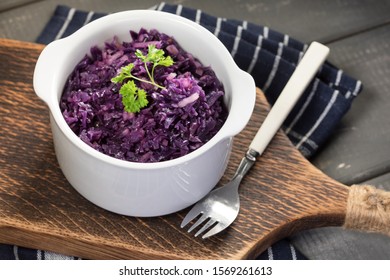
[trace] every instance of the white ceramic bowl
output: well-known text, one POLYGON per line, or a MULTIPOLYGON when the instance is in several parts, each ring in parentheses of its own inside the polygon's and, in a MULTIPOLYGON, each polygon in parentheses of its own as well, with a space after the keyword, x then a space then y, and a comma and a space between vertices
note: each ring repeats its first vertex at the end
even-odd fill
POLYGON ((229 159, 233 136, 239 133, 246 125, 252 113, 255 102, 255 85, 252 76, 238 68, 227 49, 214 35, 199 25, 182 17, 163 12, 144 10, 134 10, 112 14, 94 21, 83 27, 69 37, 52 42, 44 48, 36 64, 34 75, 34 88, 37 95, 46 102, 50 110, 50 119, 56 155, 60 166, 66 178, 75 189, 88 200, 101 207, 117 213, 132 216, 157 216, 176 212, 194 203, 204 196, 218 183, 226 168, 229 159), (105 41, 111 40, 115 34, 123 41, 130 41, 129 30, 137 31, 142 27, 149 29, 154 28, 175 38, 184 49, 195 56, 205 65, 210 65, 223 84, 226 92, 224 101, 229 109, 228 117, 224 125, 212 139, 200 148, 187 155, 173 160, 156 163, 134 163, 113 158, 95 150, 78 138, 64 120, 59 107, 59 102, 66 79, 83 56, 89 52, 91 46, 96 45, 102 46, 105 41))

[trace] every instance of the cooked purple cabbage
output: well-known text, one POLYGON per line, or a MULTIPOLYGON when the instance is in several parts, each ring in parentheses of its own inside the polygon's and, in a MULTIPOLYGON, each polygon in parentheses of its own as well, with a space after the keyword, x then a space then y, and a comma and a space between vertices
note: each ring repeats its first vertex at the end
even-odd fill
POLYGON ((130 31, 132 42, 119 42, 115 36, 111 42, 106 42, 104 48, 92 47, 90 51, 90 55, 86 55, 76 66, 66 82, 60 104, 63 115, 70 128, 86 143, 100 152, 119 159, 135 162, 160 162, 183 156, 197 149, 207 142, 219 131, 227 117, 227 111, 223 103, 224 88, 211 68, 204 66, 190 54, 184 51, 173 38, 157 31, 142 29, 138 32, 130 31), (135 55, 137 48, 146 52, 149 44, 153 44, 174 59, 174 65, 167 67, 156 67, 154 75, 155 81, 167 89, 159 89, 146 83, 136 82, 138 87, 142 88, 147 92, 149 104, 138 113, 127 113, 124 109, 119 92, 120 84, 112 83, 111 79, 120 72, 120 68, 131 63, 135 64, 132 73, 138 77, 147 77, 144 65, 135 55))

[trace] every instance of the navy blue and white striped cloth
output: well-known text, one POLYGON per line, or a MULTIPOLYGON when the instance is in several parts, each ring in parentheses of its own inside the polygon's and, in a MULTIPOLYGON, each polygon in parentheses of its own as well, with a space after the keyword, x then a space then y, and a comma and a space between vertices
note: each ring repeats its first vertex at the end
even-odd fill
MULTIPOLYGON (((271 105, 273 104, 296 67, 306 49, 307 45, 292 38, 285 34, 280 33, 265 26, 256 25, 249 22, 232 19, 218 18, 198 10, 188 8, 181 5, 171 5, 162 3, 152 8, 159 10, 181 15, 198 23, 216 35, 225 45, 240 68, 250 73, 255 80, 257 86, 262 89, 271 105)), ((310 159, 328 138, 337 124, 350 107, 354 99, 360 92, 362 88, 361 82, 347 75, 340 69, 326 62, 311 83, 283 125, 284 131, 295 146, 305 156, 310 159)), ((82 26, 106 14, 81 11, 65 6, 58 6, 54 14, 37 40, 38 43, 47 44, 54 40, 68 36, 82 26)), ((13 259, 17 258, 38 259, 68 258, 68 257, 49 252, 45 252, 9 245, 0 245, 0 258, 13 259)), ((304 259, 306 258, 285 239, 272 246, 257 258, 261 259, 304 259)))

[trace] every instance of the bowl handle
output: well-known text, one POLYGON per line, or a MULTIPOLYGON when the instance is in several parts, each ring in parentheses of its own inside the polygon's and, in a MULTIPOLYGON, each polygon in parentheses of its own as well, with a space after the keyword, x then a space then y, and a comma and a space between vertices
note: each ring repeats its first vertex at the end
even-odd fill
POLYGON ((54 41, 45 47, 42 51, 36 63, 34 71, 33 80, 33 84, 34 90, 38 97, 42 99, 47 105, 51 105, 50 99, 54 97, 53 93, 57 92, 59 86, 57 81, 58 73, 57 69, 58 65, 62 65, 62 61, 65 56, 60 49, 60 44, 58 44, 58 41, 54 41))
POLYGON ((256 100, 256 86, 254 80, 252 76, 246 72, 239 70, 237 74, 239 82, 236 87, 231 90, 238 92, 239 94, 234 97, 236 99, 230 104, 232 104, 228 118, 229 118, 229 127, 227 133, 227 137, 235 136, 243 130, 249 121, 252 115, 255 106, 256 100))

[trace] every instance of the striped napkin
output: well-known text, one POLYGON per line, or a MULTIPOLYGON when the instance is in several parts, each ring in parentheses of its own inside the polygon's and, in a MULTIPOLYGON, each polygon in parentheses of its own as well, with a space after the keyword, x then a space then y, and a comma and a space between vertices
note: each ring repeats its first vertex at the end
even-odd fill
MULTIPOLYGON (((196 22, 205 27, 221 40, 230 52, 238 66, 252 75, 257 86, 262 89, 271 106, 275 101, 300 60, 308 45, 286 35, 273 30, 265 26, 256 25, 245 21, 215 17, 201 11, 177 5, 163 3, 151 8, 180 15, 196 22)), ((283 129, 296 148, 307 158, 312 157, 328 138, 337 124, 350 107, 355 97, 361 92, 362 86, 361 82, 347 75, 341 70, 327 62, 325 62, 298 102, 283 125, 283 129)), ((100 13, 81 11, 65 6, 58 6, 50 20, 37 40, 38 43, 47 44, 54 40, 68 36, 85 24, 105 15, 100 13)), ((45 252, 9 245, 0 245, 0 258, 11 259, 19 258, 34 259, 73 258, 49 252, 45 252)), ((306 258, 285 239, 280 241, 272 246, 258 257, 258 259, 304 259, 306 258)))

